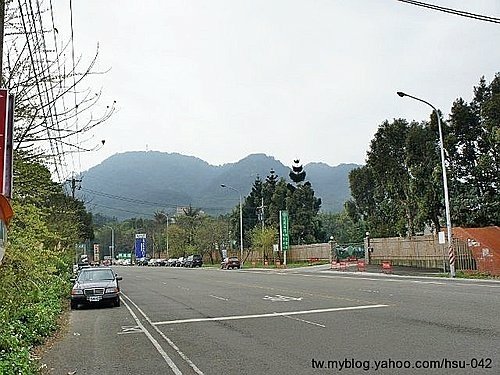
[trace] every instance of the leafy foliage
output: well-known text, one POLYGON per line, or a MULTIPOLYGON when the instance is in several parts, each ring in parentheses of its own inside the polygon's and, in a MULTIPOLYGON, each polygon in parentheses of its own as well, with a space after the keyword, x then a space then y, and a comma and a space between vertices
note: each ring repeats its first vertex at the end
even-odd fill
POLYGON ((29 356, 33 346, 41 343, 57 328, 57 319, 65 305, 70 288, 69 277, 75 244, 84 233, 81 229, 89 223, 82 223, 83 213, 83 206, 71 199, 65 197, 61 186, 52 182, 47 169, 41 164, 25 159, 20 154, 16 154, 15 165, 17 166, 14 183, 17 188, 12 204, 15 214, 8 232, 9 240, 4 259, 0 267, 0 351, 0 374, 29 374, 36 373, 37 363, 29 356), (31 179, 35 180, 32 185, 28 183, 31 179))
MULTIPOLYGON (((350 172, 349 179, 353 199, 345 206, 353 221, 364 220, 372 236, 413 235, 428 226, 438 230, 444 225, 444 207, 441 159, 439 153, 437 116, 433 112, 430 121, 419 124, 401 119, 381 124, 370 145, 366 165, 350 172)), ((470 226, 500 225, 500 76, 499 72, 488 86, 483 78, 474 90, 475 96, 470 104, 460 98, 455 101, 452 107, 449 121, 442 122, 443 128, 447 174, 449 183, 451 214, 453 225, 470 226)))
POLYGON ((488 86, 483 77, 474 89, 474 97, 470 105, 460 98, 455 101, 451 110, 448 131, 445 142, 449 151, 450 185, 450 196, 452 212, 452 221, 459 225, 471 226, 499 225, 500 221, 500 75, 498 72, 492 82, 488 86))

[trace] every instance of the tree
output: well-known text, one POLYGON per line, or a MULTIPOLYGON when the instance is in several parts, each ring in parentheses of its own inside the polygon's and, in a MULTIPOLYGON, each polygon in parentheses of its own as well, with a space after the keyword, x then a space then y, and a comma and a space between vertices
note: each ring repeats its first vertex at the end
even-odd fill
POLYGON ((339 213, 320 213, 319 218, 325 235, 322 239, 323 243, 329 241, 331 235, 337 243, 342 244, 356 243, 363 242, 366 231, 366 227, 364 221, 360 220, 354 222, 349 215, 346 210, 339 213))
POLYGON ((292 244, 306 244, 315 243, 321 236, 320 234, 321 228, 319 219, 317 215, 321 205, 321 198, 315 198, 314 191, 309 183, 300 184, 291 192, 287 198, 287 209, 289 213, 290 221, 290 240, 292 244))
POLYGON ((472 226, 500 225, 500 96, 500 73, 497 73, 491 83, 487 85, 483 76, 478 86, 474 88, 474 97, 470 105, 460 97, 453 104, 448 125, 445 143, 448 154, 448 158, 450 173, 450 203, 453 223, 457 225, 472 226))
POLYGON ((83 202, 65 195, 62 185, 52 181, 50 172, 47 167, 40 163, 26 152, 16 152, 14 159, 14 191, 13 200, 18 206, 32 206, 39 210, 48 229, 54 236, 51 240, 46 239, 47 245, 52 244, 52 246, 61 245, 65 247, 73 245, 78 242, 83 242, 87 239, 93 240, 92 215, 86 211, 83 202))
POLYGON ((88 148, 84 147, 87 137, 81 136, 104 122, 114 113, 114 102, 103 107, 99 105, 101 94, 81 87, 92 74, 103 74, 94 70, 99 49, 86 66, 81 57, 69 59, 64 56, 73 55, 71 42, 66 42, 61 49, 59 33, 52 22, 47 10, 53 5, 36 2, 6 2, 4 61, 2 75, 2 87, 6 87, 16 97, 14 146, 17 151, 30 151, 29 155, 38 159, 42 157, 51 161, 60 180, 63 179, 60 169, 63 165, 62 157, 71 153, 94 150, 98 145, 88 148))
POLYGON ((439 230, 439 217, 442 210, 439 191, 443 191, 439 177, 439 159, 436 142, 437 138, 431 126, 414 122, 409 123, 403 119, 398 119, 390 123, 386 121, 381 124, 370 145, 366 165, 350 172, 349 179, 353 201, 347 204, 348 212, 355 221, 359 218, 364 219, 370 232, 375 236, 412 236, 432 223, 439 230))
POLYGON ((202 220, 202 215, 200 209, 190 206, 183 210, 184 214, 177 217, 176 224, 183 229, 187 236, 186 241, 186 245, 191 247, 195 247, 195 238, 196 232, 200 225, 202 220))
POLYGON ((214 264, 215 260, 214 254, 214 250, 218 249, 219 250, 227 247, 228 243, 227 238, 227 220, 223 217, 215 218, 204 216, 202 221, 196 233, 195 243, 196 243, 197 252, 204 256, 208 255, 210 259, 211 264, 214 264))
POLYGON ((252 229, 251 233, 252 247, 260 249, 262 253, 262 259, 266 260, 271 258, 273 250, 273 245, 277 242, 278 234, 277 229, 270 227, 266 227, 262 228, 256 227, 252 229))

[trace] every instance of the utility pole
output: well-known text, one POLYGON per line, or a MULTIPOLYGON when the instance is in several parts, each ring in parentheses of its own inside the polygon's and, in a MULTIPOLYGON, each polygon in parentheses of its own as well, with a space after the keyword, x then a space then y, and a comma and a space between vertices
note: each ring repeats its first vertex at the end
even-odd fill
POLYGON ((4 85, 3 84, 3 54, 4 34, 4 30, 5 8, 5 0, 0 0, 0 86, 4 85))
POLYGON ((265 220, 264 211, 266 206, 264 206, 264 200, 262 196, 261 201, 261 206, 257 207, 257 209, 259 212, 260 219, 261 221, 262 231, 264 231, 264 224, 265 220))
MULTIPOLYGON (((71 182, 71 184, 72 198, 75 199, 75 191, 77 188, 77 183, 82 182, 82 180, 80 179, 75 179, 74 176, 71 180, 67 180, 67 182, 71 182)), ((78 186, 78 190, 82 187, 78 186)))

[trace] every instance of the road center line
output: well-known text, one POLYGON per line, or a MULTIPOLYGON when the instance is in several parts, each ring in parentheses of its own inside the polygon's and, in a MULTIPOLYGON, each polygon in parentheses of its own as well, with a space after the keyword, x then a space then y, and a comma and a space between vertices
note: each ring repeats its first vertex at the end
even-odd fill
MULTIPOLYGON (((157 328, 148 316, 127 296, 123 293, 120 294, 129 301, 141 314, 146 320, 164 340, 176 351, 181 358, 185 360, 192 369, 199 375, 205 375, 175 344, 172 340, 169 339, 161 330, 157 328)), ((132 314, 134 313, 129 308, 132 314)), ((145 328, 143 329, 147 332, 145 328)))
POLYGON ((132 316, 136 322, 138 327, 142 330, 154 346, 158 352, 164 359, 172 370, 176 375, 182 375, 182 373, 172 360, 157 341, 151 334, 144 326, 140 321, 128 304, 124 300, 123 303, 129 311, 132 316))
POLYGON ((184 319, 180 320, 163 321, 152 323, 154 326, 161 325, 165 325, 200 322, 221 321, 236 320, 249 319, 262 318, 286 316, 301 315, 318 313, 322 313, 342 311, 359 310, 375 308, 387 307, 390 305, 384 305, 380 304, 378 305, 373 305, 355 306, 335 308, 318 309, 310 310, 294 311, 273 313, 259 314, 221 317, 203 318, 184 319))

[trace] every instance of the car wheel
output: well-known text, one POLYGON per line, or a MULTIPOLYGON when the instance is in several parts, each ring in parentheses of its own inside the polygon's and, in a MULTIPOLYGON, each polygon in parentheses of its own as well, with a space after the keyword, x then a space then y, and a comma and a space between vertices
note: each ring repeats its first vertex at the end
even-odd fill
POLYGON ((70 304, 71 310, 76 310, 78 307, 78 303, 74 301, 71 301, 70 304))
POLYGON ((121 297, 116 297, 116 299, 114 301, 113 306, 116 307, 120 307, 120 301, 121 303, 120 298, 121 297))

